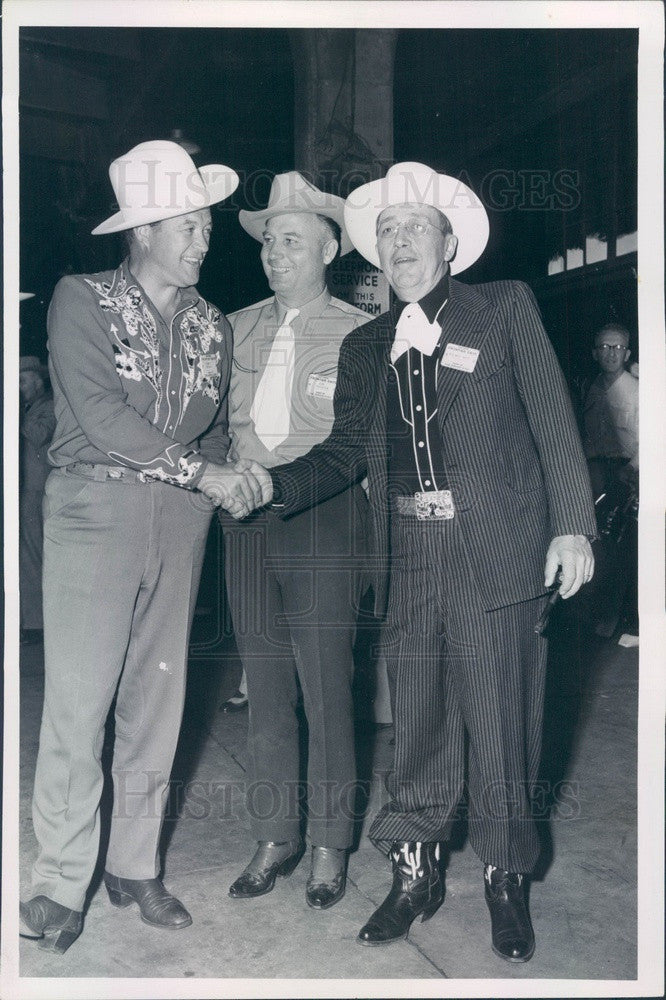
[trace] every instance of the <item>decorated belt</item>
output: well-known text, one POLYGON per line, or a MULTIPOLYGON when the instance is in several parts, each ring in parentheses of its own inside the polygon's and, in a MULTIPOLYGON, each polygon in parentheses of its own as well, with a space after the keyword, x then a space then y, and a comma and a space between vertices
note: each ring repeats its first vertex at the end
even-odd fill
POLYGON ((78 475, 99 481, 104 481, 108 479, 115 480, 129 480, 141 482, 147 481, 142 478, 142 473, 136 470, 123 466, 113 466, 96 463, 75 462, 66 466, 66 471, 78 475))
POLYGON ((399 496, 395 498, 395 508, 400 515, 408 517, 415 517, 420 520, 446 520, 454 517, 455 510, 450 490, 435 490, 437 491, 417 492, 410 496, 399 496))

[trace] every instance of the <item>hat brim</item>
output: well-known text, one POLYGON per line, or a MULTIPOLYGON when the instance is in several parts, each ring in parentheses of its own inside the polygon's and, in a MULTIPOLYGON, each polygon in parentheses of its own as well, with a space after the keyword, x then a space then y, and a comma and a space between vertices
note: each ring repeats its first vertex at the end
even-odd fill
POLYGON ((239 215, 239 222, 246 232, 261 243, 267 220, 283 214, 311 214, 322 215, 334 221, 339 227, 341 232, 340 249, 340 256, 344 256, 354 248, 345 224, 343 199, 323 194, 320 200, 308 192, 309 206, 295 205, 291 201, 278 202, 266 209, 256 211, 240 210, 239 215))
MULTIPOLYGON (((409 172, 396 173, 360 186, 349 195, 345 204, 344 213, 346 229, 355 247, 364 258, 381 269, 376 242, 376 224, 380 213, 391 205, 414 203, 433 206, 447 217, 458 240, 457 252, 449 264, 452 275, 468 269, 482 255, 489 238, 489 220, 484 206, 472 190, 459 180, 433 171, 432 176, 438 183, 422 185, 423 195, 414 196, 419 185, 410 186, 404 181, 409 172)), ((412 167, 411 163, 397 166, 412 167)), ((421 168, 420 163, 413 166, 421 168)))
POLYGON ((204 182, 205 190, 203 194, 186 207, 169 208, 157 207, 151 212, 144 212, 139 216, 120 211, 109 217, 92 230, 91 235, 111 234, 186 214, 205 208, 225 200, 232 195, 239 185, 239 176, 233 169, 221 164, 209 164, 198 168, 204 182))

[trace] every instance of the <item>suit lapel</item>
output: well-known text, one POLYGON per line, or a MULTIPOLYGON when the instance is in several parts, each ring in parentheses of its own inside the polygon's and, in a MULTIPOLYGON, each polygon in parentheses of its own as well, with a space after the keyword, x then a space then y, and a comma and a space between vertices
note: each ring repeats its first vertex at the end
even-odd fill
MULTIPOLYGON (((449 301, 442 314, 442 331, 440 357, 444 354, 445 347, 449 343, 474 349, 480 351, 495 318, 497 310, 474 286, 468 286, 451 279, 449 301)), ((437 379, 438 421, 441 427, 455 398, 462 387, 464 380, 470 378, 470 373, 447 367, 439 364, 437 379)))
POLYGON ((393 306, 388 312, 379 317, 377 335, 372 346, 374 353, 374 369, 376 389, 373 409, 368 425, 368 462, 373 465, 381 484, 385 484, 387 477, 387 456, 386 421, 388 364, 397 312, 393 306))

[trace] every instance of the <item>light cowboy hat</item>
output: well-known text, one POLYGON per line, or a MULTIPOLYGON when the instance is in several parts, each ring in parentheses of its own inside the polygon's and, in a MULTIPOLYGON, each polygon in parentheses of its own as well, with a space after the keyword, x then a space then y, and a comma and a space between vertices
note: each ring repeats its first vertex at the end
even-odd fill
POLYGON ((456 274, 470 267, 483 253, 489 237, 489 219, 481 201, 468 186, 454 177, 438 173, 422 163, 414 162, 401 162, 390 167, 385 177, 365 184, 351 192, 345 203, 344 214, 346 228, 356 249, 370 262, 381 267, 376 245, 376 223, 381 212, 390 205, 409 204, 429 205, 441 211, 450 221, 453 232, 458 238, 457 252, 450 263, 451 274, 456 274))
POLYGON ((332 220, 340 227, 341 233, 340 256, 344 255, 354 249, 346 231, 344 217, 344 199, 334 195, 323 192, 310 183, 297 170, 275 175, 273 180, 266 208, 256 211, 241 210, 238 215, 241 226, 255 239, 261 241, 266 223, 272 217, 282 214, 297 214, 308 213, 322 215, 332 220))
POLYGON ((120 210, 92 230, 93 235, 113 233, 174 217, 208 207, 229 197, 238 186, 239 178, 234 170, 222 164, 210 164, 197 168, 188 153, 177 143, 165 140, 156 140, 139 144, 112 162, 109 168, 109 175, 120 210))

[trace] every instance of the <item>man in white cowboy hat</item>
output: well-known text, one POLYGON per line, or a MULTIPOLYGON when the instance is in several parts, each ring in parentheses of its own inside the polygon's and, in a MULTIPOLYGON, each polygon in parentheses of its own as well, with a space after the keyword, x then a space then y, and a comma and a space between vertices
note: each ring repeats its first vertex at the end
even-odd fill
MULTIPOLYGON (((367 499, 361 484, 356 484, 315 508, 283 522, 272 510, 262 510, 238 524, 229 514, 219 514, 224 526, 226 583, 236 642, 246 674, 249 703, 249 757, 252 769, 247 799, 257 850, 229 892, 236 899, 268 893, 278 876, 291 872, 303 854, 297 800, 299 772, 298 682, 301 686, 309 733, 308 774, 309 837, 313 847, 306 896, 309 906, 324 910, 338 901, 345 891, 345 862, 353 831, 353 802, 349 800, 355 779, 352 689, 352 654, 359 603, 364 589, 367 499)), ((295 170, 274 177, 267 206, 259 211, 240 211, 241 226, 261 244, 260 258, 273 295, 228 317, 234 330, 234 359, 229 396, 230 459, 251 459, 268 468, 299 456, 327 437, 333 422, 333 400, 340 343, 351 330, 368 320, 366 313, 330 295, 326 285, 326 269, 337 255, 352 250, 343 222, 344 199, 320 191, 295 170)))
MULTIPOLYGON (((42 502, 45 483, 50 470, 47 452, 55 427, 55 419, 52 394, 45 386, 46 369, 37 356, 21 356, 19 360, 19 389, 22 403, 19 425, 19 458, 20 474, 19 497, 19 567, 21 643, 28 644, 40 641, 43 633, 42 592, 42 502)), ((20 293, 26 297, 30 293, 20 293)))
POLYGON ((469 748, 469 840, 482 862, 495 953, 512 962, 528 961, 535 948, 522 878, 533 870, 540 851, 531 801, 539 760, 547 641, 534 631, 560 569, 559 594, 569 599, 594 572, 589 539, 596 531, 588 474, 564 381, 529 288, 517 281, 467 286, 450 277, 470 266, 483 252, 490 231, 485 209, 469 187, 420 163, 399 163, 381 179, 355 189, 345 204, 346 229, 359 252, 383 269, 397 297, 389 311, 350 334, 340 352, 333 430, 329 438, 292 464, 271 469, 275 497, 286 517, 334 494, 362 473, 368 473, 375 574, 376 613, 386 615, 384 642, 393 697, 396 760, 388 784, 391 800, 374 819, 369 836, 393 858, 392 890, 358 935, 362 945, 379 945, 405 937, 415 917, 430 918, 444 899, 438 845, 447 840, 463 792, 465 732, 469 748))
POLYGON ((64 277, 55 289, 48 316, 49 360, 57 423, 49 457, 54 469, 47 479, 44 508, 44 608, 45 696, 33 801, 33 820, 39 851, 32 873, 33 898, 21 905, 21 933, 62 954, 81 932, 83 905, 99 850, 99 808, 103 777, 100 761, 106 716, 115 697, 114 800, 104 877, 111 903, 122 908, 136 901, 144 923, 177 930, 192 923, 187 910, 161 884, 158 845, 183 706, 189 628, 214 501, 241 513, 263 496, 247 462, 245 481, 227 460, 228 438, 225 400, 231 361, 231 331, 218 309, 200 297, 195 286, 209 245, 212 205, 228 198, 239 181, 232 169, 215 163, 198 171, 187 153, 172 141, 142 143, 111 164, 110 175, 120 210, 92 231, 96 234, 126 232, 130 254, 115 271, 64 277))

